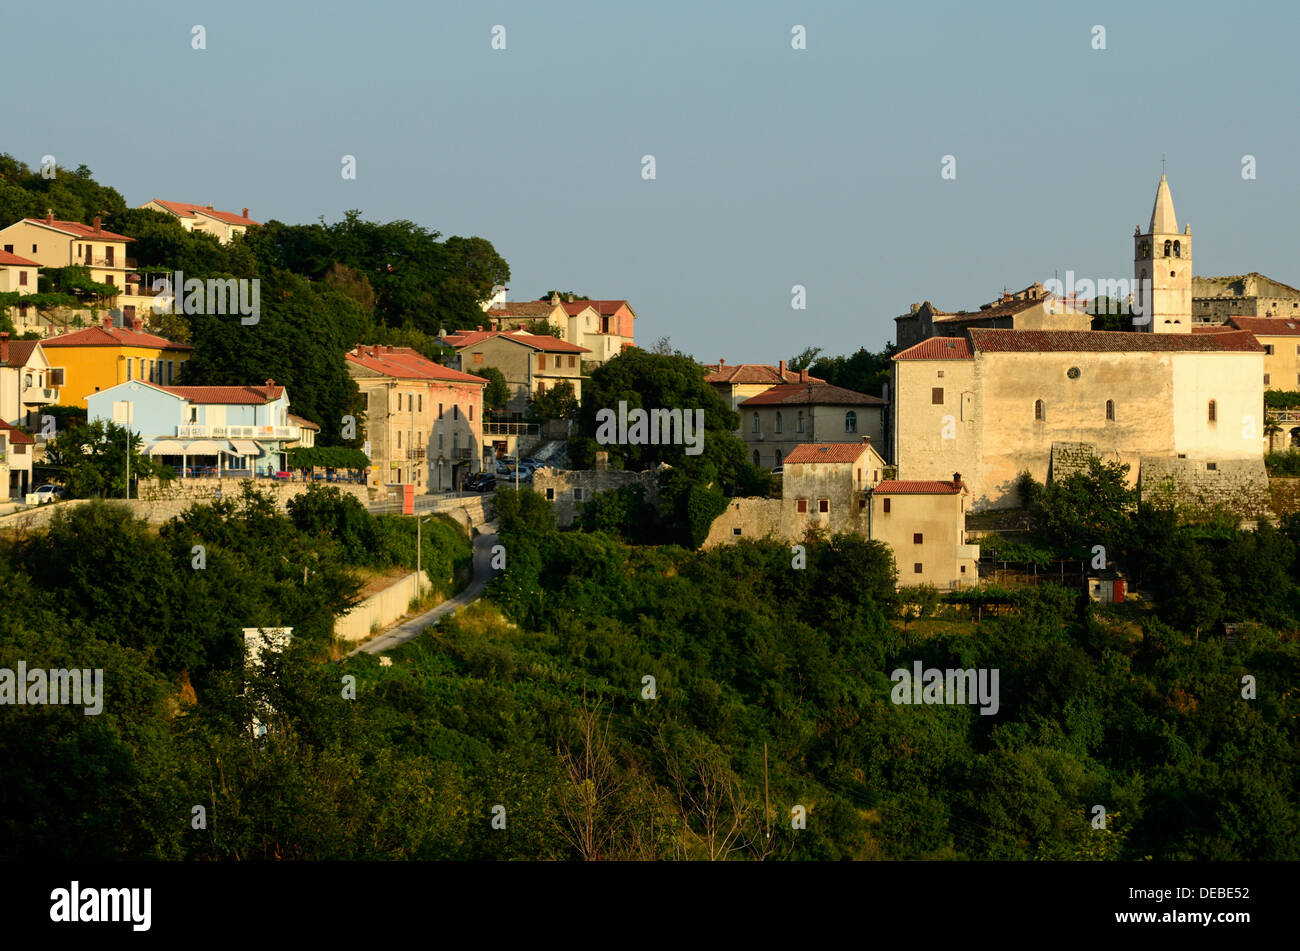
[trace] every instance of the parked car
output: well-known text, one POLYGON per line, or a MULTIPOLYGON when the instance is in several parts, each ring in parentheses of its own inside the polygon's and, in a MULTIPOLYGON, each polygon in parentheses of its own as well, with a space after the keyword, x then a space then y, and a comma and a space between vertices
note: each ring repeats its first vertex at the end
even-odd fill
POLYGON ((496 476, 487 475, 475 484, 474 491, 486 493, 495 491, 497 482, 496 476))
POLYGON ((66 492, 64 487, 54 484, 43 484, 35 489, 36 500, 37 504, 42 504, 57 501, 65 496, 66 492))

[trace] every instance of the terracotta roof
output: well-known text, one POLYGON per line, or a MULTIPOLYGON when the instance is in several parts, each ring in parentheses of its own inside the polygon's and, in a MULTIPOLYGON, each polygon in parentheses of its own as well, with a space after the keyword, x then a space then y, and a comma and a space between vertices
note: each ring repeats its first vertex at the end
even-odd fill
MULTIPOLYGON (((713 384, 763 384, 776 385, 782 383, 800 383, 800 372, 787 369, 782 377, 780 367, 771 365, 743 363, 734 365, 720 364, 705 364, 706 369, 712 371, 706 378, 706 382, 713 384)), ((805 382, 826 383, 824 379, 810 375, 805 382)))
POLYGON ((1270 336, 1282 335, 1289 336, 1300 335, 1300 320, 1280 317, 1276 318, 1231 317, 1227 320, 1231 327, 1257 335, 1270 336))
POLYGON ((9 438, 9 442, 15 444, 34 444, 35 441, 33 437, 14 426, 0 419, 0 430, 3 430, 9 438))
POLYGON ((738 406, 747 407, 770 405, 834 405, 885 406, 885 401, 880 398, 828 384, 794 383, 776 385, 761 393, 742 401, 738 406))
POLYGON ((550 314, 556 306, 548 301, 506 302, 503 306, 490 308, 486 313, 490 316, 507 316, 544 317, 550 314))
POLYGON ((968 339, 963 338, 933 337, 897 353, 892 359, 896 360, 905 360, 972 359, 972 353, 968 339))
POLYGON ((874 487, 874 492, 878 494, 950 495, 959 493, 964 486, 960 484, 948 481, 931 481, 927 480, 915 481, 886 480, 879 483, 874 487))
POLYGON ((597 313, 603 316, 609 316, 614 314, 622 307, 627 306, 630 312, 630 306, 626 300, 620 299, 618 300, 589 300, 561 301, 561 305, 569 316, 575 316, 588 307, 595 309, 597 313))
POLYGON ((305 418, 288 412, 287 417, 289 421, 301 427, 310 429, 320 431, 321 427, 313 422, 305 418))
POLYGON ((446 338, 447 345, 460 349, 477 344, 491 337, 503 337, 544 352, 583 353, 592 352, 588 349, 548 335, 536 335, 521 331, 458 331, 454 334, 448 334, 446 338))
POLYGON ((1249 333, 1241 332, 1217 334, 1168 334, 1143 332, 1089 331, 1049 331, 972 328, 967 331, 974 349, 987 352, 1262 352, 1263 348, 1249 333))
POLYGON ((34 351, 41 342, 34 340, 11 340, 8 345, 9 358, 7 366, 24 366, 30 359, 34 351))
POLYGON ((810 463, 852 463, 870 448, 868 444, 860 442, 817 444, 808 443, 795 446, 783 459, 783 465, 810 463))
POLYGON ((39 342, 44 348, 84 346, 141 347, 158 349, 193 350, 191 345, 171 341, 155 335, 122 328, 107 328, 100 326, 64 334, 48 337, 39 342))
POLYGON ((26 218, 26 222, 44 226, 81 238, 106 241, 117 241, 132 242, 136 239, 103 229, 96 231, 93 226, 83 224, 79 222, 55 219, 51 221, 44 218, 26 218))
POLYGON ((156 388, 180 397, 191 402, 203 404, 241 404, 261 405, 278 399, 284 392, 284 386, 278 385, 248 386, 159 386, 155 384, 156 388))
POLYGON ((165 207, 180 217, 196 217, 200 213, 233 225, 257 226, 261 223, 241 215, 214 209, 208 206, 189 203, 164 201, 160 199, 153 199, 156 203, 165 207))
MULTIPOLYGON (((937 315, 932 319, 934 323, 960 322, 1009 316, 1037 306, 1046 304, 1050 301, 1048 297, 1025 299, 1015 299, 998 302, 990 306, 977 311, 952 313, 941 316, 937 315)), ((1063 305, 1071 303, 1063 300, 1057 302, 1063 305)))
POLYGON ((1234 328, 1224 325, 1213 325, 1209 326, 1193 326, 1192 330, 1192 334, 1226 333, 1234 332, 1234 328))
POLYGON ((27 259, 6 251, 0 249, 0 266, 41 267, 39 263, 27 259))
POLYGON ((374 345, 360 345, 345 354, 346 361, 393 378, 427 380, 454 383, 469 383, 486 386, 486 379, 446 367, 433 361, 411 348, 374 345))

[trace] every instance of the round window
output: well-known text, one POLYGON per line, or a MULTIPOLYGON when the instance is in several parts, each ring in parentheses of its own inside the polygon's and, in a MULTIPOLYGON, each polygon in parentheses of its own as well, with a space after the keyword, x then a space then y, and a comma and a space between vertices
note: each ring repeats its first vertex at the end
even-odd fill
POLYGON ((1072 367, 1068 369, 1067 374, 1068 378, 1073 379, 1078 379, 1082 373, 1078 367, 1072 367))

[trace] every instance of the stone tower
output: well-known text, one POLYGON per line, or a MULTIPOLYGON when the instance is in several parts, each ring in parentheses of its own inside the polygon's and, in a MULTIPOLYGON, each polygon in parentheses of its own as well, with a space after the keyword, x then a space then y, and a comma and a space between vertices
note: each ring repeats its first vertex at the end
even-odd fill
POLYGON ((1135 228, 1134 245, 1134 290, 1132 295, 1135 329, 1159 333, 1192 333, 1192 242, 1190 225, 1179 234, 1171 193, 1166 178, 1162 173, 1148 229, 1144 235, 1139 227, 1135 228))

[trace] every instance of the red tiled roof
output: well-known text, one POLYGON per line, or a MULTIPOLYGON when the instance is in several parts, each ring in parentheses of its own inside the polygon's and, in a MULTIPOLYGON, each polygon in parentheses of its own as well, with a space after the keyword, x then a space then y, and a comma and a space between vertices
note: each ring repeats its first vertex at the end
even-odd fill
POLYGON ((588 349, 548 335, 536 335, 521 331, 459 331, 446 336, 446 344, 460 349, 477 344, 491 337, 503 337, 544 352, 583 353, 592 352, 588 349))
POLYGON ((486 379, 446 367, 433 361, 411 348, 374 345, 361 345, 345 354, 346 361, 393 378, 427 380, 452 383, 469 383, 486 386, 486 379))
POLYGON ((15 444, 34 444, 35 441, 33 437, 23 432, 14 426, 0 419, 0 430, 4 430, 9 438, 9 442, 15 444))
POLYGON ((1195 334, 1220 333, 1226 333, 1233 332, 1234 328, 1223 325, 1212 325, 1210 326, 1194 326, 1191 332, 1195 334))
POLYGON ((155 385, 159 389, 192 402, 204 404, 245 404, 260 405, 276 400, 284 393, 285 387, 280 385, 246 386, 159 386, 155 385))
POLYGON ((1279 318, 1230 317, 1228 321, 1231 327, 1257 335, 1270 336, 1282 335, 1289 336, 1300 335, 1300 320, 1279 317, 1279 318))
POLYGON ((6 251, 0 249, 0 266, 41 267, 39 263, 27 259, 6 251))
POLYGON ((288 412, 287 417, 289 421, 301 427, 310 429, 320 431, 321 427, 313 422, 305 418, 288 412))
POLYGON ((806 443, 795 446, 783 459, 783 465, 809 463, 853 463, 869 448, 868 444, 860 442, 818 444, 806 443))
POLYGON ((630 312, 630 306, 626 300, 588 300, 562 301, 561 305, 569 316, 575 316, 588 307, 592 307, 599 314, 603 316, 610 316, 614 314, 622 307, 626 306, 630 312))
POLYGON ((193 350, 191 345, 171 341, 155 335, 122 328, 107 328, 100 326, 46 338, 40 342, 44 348, 85 346, 140 347, 159 349, 184 350, 193 350))
POLYGON ((83 224, 79 222, 55 219, 51 221, 44 218, 26 218, 26 222, 40 225, 82 238, 95 240, 132 242, 136 239, 103 229, 96 231, 93 226, 83 224))
POLYGON ((874 492, 880 494, 948 495, 959 493, 964 486, 948 481, 931 481, 927 480, 915 481, 888 480, 878 483, 874 488, 874 492))
POLYGON ((502 306, 490 308, 486 313, 490 316, 507 316, 544 317, 548 315, 555 309, 556 305, 552 304, 548 301, 507 302, 502 306))
POLYGON ((26 365, 40 341, 32 340, 10 340, 8 347, 9 359, 7 365, 17 367, 26 365))
POLYGON ((898 353, 892 358, 896 360, 972 359, 972 354, 968 340, 964 338, 932 337, 898 353))
POLYGON ((880 398, 828 384, 792 383, 775 385, 763 392, 740 402, 739 407, 752 407, 770 405, 834 405, 885 406, 885 401, 880 398))
POLYGON ((1051 331, 972 328, 966 331, 975 350, 990 352, 1262 352, 1263 348, 1248 332, 1215 334, 1168 334, 1143 332, 1089 331, 1051 331))
POLYGON ((156 203, 165 207, 180 217, 196 217, 198 212, 213 217, 226 223, 234 225, 256 226, 260 223, 242 215, 213 209, 207 206, 189 203, 164 201, 160 199, 153 199, 156 203))
MULTIPOLYGON (((705 368, 711 371, 705 381, 712 384, 763 384, 776 385, 782 383, 800 383, 800 375, 798 371, 786 370, 783 377, 778 366, 759 364, 744 363, 735 365, 719 364, 704 364, 705 368)), ((824 379, 810 375, 805 382, 826 383, 824 379)))

